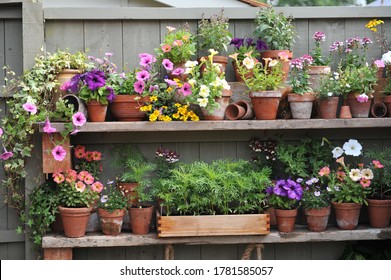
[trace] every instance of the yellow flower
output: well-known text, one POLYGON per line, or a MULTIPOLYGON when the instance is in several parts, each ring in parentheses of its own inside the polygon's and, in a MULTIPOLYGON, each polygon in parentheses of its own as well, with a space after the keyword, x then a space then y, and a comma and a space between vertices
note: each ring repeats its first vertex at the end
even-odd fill
POLYGON ((229 55, 229 57, 235 60, 236 62, 238 55, 238 53, 234 53, 234 54, 229 55))
POLYGON ((150 102, 151 100, 153 102, 158 100, 157 96, 151 96, 150 98, 150 102))
POLYGON ((176 107, 180 107, 182 105, 179 103, 175 103, 174 106, 176 107))
POLYGON ((384 23, 384 21, 382 20, 372 19, 374 20, 370 20, 365 26, 367 26, 365 27, 376 33, 377 32, 377 28, 374 28, 377 26, 384 23))
POLYGON ((172 92, 173 88, 169 87, 168 87, 166 91, 169 93, 172 92))
POLYGON ((198 102, 200 107, 206 107, 208 103, 208 99, 206 98, 198 98, 197 101, 198 102))
POLYGON ((205 85, 201 85, 200 88, 200 92, 199 94, 200 96, 205 98, 209 96, 210 91, 208 87, 205 85))
POLYGON ((210 54, 213 56, 218 54, 218 51, 217 51, 213 49, 209 49, 210 54))
POLYGON ((189 82, 187 83, 189 83, 193 88, 196 83, 196 80, 195 79, 191 79, 187 81, 189 82))
POLYGON ((140 109, 140 111, 147 112, 152 110, 152 105, 145 105, 147 106, 142 106, 140 109))
POLYGON ((177 113, 176 113, 171 116, 175 119, 179 119, 180 115, 177 113))

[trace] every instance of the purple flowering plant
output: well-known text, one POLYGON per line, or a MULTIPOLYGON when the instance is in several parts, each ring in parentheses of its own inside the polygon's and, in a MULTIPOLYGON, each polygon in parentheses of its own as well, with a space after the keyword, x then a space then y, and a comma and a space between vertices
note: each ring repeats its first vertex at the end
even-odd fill
POLYGON ((274 207, 278 209, 289 210, 297 208, 299 206, 303 196, 303 189, 300 183, 304 180, 300 178, 295 181, 291 179, 281 179, 276 182, 273 186, 269 186, 266 190, 266 195, 267 193, 269 205, 274 207))
POLYGON ((304 183, 303 188, 302 204, 305 209, 318 209, 329 206, 330 204, 330 195, 326 188, 322 183, 317 177, 313 177, 303 182, 304 183))
POLYGON ((252 58, 257 58, 259 57, 259 53, 263 50, 267 50, 268 48, 265 42, 259 39, 255 42, 253 38, 240 38, 236 37, 231 40, 230 45, 233 45, 235 49, 234 53, 238 53, 237 60, 239 61, 243 61, 243 60, 246 56, 245 55, 246 53, 250 53, 252 58))
POLYGON ((291 71, 290 72, 290 83, 292 87, 292 91, 297 94, 303 95, 304 93, 311 92, 313 91, 311 87, 310 86, 308 68, 307 66, 312 65, 313 61, 313 60, 312 56, 308 55, 304 55, 300 57, 292 60, 289 63, 291 71))
POLYGON ((325 33, 320 31, 318 31, 314 33, 313 38, 315 42, 315 46, 313 51, 309 54, 311 55, 313 59, 313 64, 311 65, 318 66, 328 66, 331 61, 331 52, 327 57, 323 57, 321 44, 325 41, 326 37, 325 33))

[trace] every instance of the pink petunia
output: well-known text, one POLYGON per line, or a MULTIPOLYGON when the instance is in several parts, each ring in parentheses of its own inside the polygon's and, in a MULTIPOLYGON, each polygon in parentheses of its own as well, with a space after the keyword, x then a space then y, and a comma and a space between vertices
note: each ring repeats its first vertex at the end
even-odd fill
POLYGON ((102 183, 98 181, 97 181, 91 185, 92 190, 95 192, 96 192, 100 193, 103 189, 104 187, 102 183))
POLYGON ((76 182, 77 176, 77 172, 74 170, 68 170, 67 173, 66 177, 66 181, 70 183, 71 182, 76 182))
POLYGON ((28 112, 32 114, 33 115, 37 113, 37 108, 33 103, 27 102, 26 103, 22 105, 23 109, 28 112))
POLYGON ((144 81, 149 79, 150 77, 150 75, 148 71, 144 70, 137 72, 136 77, 137 80, 140 81, 144 81))
POLYGON ((79 129, 75 129, 69 134, 71 135, 75 135, 79 132, 81 131, 79 129))
POLYGON ((54 182, 56 182, 58 184, 62 183, 65 179, 64 175, 62 173, 56 172, 57 173, 53 173, 52 177, 54 182))
POLYGON ((66 151, 61 145, 57 145, 52 151, 52 154, 55 160, 59 161, 63 161, 64 160, 66 155, 66 151))
POLYGON ((185 96, 192 94, 191 87, 191 85, 190 84, 186 82, 186 84, 185 82, 181 88, 180 87, 180 91, 184 97, 185 96))
POLYGON ((384 168, 384 167, 380 162, 379 160, 373 160, 372 162, 374 166, 374 168, 379 169, 380 168, 384 168))
POLYGON ((363 188, 369 187, 371 183, 371 181, 369 179, 363 178, 360 180, 360 184, 361 184, 363 188))
POLYGON ((324 166, 326 167, 321 168, 319 172, 318 171, 319 176, 326 176, 330 174, 330 168, 328 166, 324 166))
POLYGON ((72 121, 75 126, 79 126, 79 127, 84 125, 86 122, 87 121, 85 116, 84 113, 80 112, 75 113, 72 117, 72 121))
POLYGON ((367 95, 364 93, 363 93, 358 96, 357 97, 357 101, 361 103, 367 102, 369 99, 368 95, 367 95))
POLYGON ((77 179, 81 181, 84 181, 86 177, 90 175, 91 174, 87 171, 82 171, 77 175, 77 179))
POLYGON ((105 55, 105 56, 110 57, 114 56, 112 55, 114 54, 110 52, 106 52, 105 55))
POLYGON ((163 59, 162 64, 166 70, 170 71, 174 69, 173 68, 174 64, 168 59, 163 59))
POLYGON ((161 47, 162 51, 165 53, 166 53, 171 51, 171 46, 167 44, 162 46, 161 47))
POLYGON ((84 192, 84 191, 86 187, 86 186, 82 181, 78 181, 75 185, 76 190, 79 192, 84 192))
POLYGON ((50 134, 54 132, 56 132, 56 128, 52 127, 50 122, 48 118, 47 118, 45 122, 44 123, 43 131, 46 133, 50 134))
POLYGON ((172 75, 177 76, 178 76, 184 73, 184 69, 179 67, 177 68, 172 71, 172 75))
POLYGON ((69 87, 70 89, 71 81, 69 80, 65 82, 60 86, 60 90, 64 91, 68 91, 69 87))
POLYGON ((89 174, 84 178, 84 182, 89 185, 93 184, 94 180, 94 177, 90 174, 89 174))
POLYGON ((175 80, 168 79, 164 79, 165 82, 170 86, 177 86, 178 85, 177 82, 173 81, 175 80))
POLYGON ((173 42, 173 46, 178 46, 178 47, 182 45, 183 45, 183 41, 181 40, 176 40, 173 42))
POLYGON ((134 88, 135 92, 140 93, 138 94, 142 94, 144 90, 145 86, 144 82, 142 81, 138 81, 134 83, 134 88))
POLYGON ((383 61, 384 60, 379 59, 379 60, 374 61, 375 66, 379 68, 384 67, 385 67, 385 65, 383 61))
POLYGON ((0 128, 0 138, 3 134, 3 130, 4 129, 0 128))

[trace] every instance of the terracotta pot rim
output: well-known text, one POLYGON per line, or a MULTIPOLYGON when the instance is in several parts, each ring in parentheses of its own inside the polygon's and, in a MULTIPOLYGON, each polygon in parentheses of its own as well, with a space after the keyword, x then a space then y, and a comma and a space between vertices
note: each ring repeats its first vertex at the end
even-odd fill
POLYGON ((312 102, 315 100, 316 96, 313 92, 308 92, 310 93, 305 93, 302 95, 294 93, 289 93, 288 96, 288 102, 312 102))
POLYGON ((63 210, 73 212, 77 212, 82 210, 86 211, 88 210, 90 211, 94 208, 92 207, 73 207, 61 206, 62 205, 58 206, 58 210, 61 212, 63 210))
POLYGON ((293 51, 287 50, 265 50, 261 52, 261 57, 275 57, 277 56, 279 52, 284 52, 288 54, 288 58, 291 59, 293 58, 293 51))
POLYGON ((259 98, 257 97, 264 98, 270 98, 268 97, 281 98, 282 96, 282 92, 280 91, 275 90, 271 90, 269 91, 252 91, 249 93, 249 97, 252 98, 259 98))
POLYGON ((361 208, 362 206, 362 204, 360 204, 352 202, 341 202, 343 203, 333 202, 332 200, 331 205, 335 206, 333 207, 342 208, 361 208))

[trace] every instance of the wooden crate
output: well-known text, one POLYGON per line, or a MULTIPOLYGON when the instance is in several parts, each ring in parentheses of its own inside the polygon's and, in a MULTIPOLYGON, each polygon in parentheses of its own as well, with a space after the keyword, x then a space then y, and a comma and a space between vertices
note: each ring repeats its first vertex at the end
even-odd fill
POLYGON ((179 237, 202 236, 223 236, 246 235, 265 235, 270 233, 270 219, 269 214, 256 214, 234 215, 214 215, 192 216, 161 216, 157 210, 157 223, 158 237, 179 237))
POLYGON ((43 173, 47 174, 50 173, 54 173, 60 171, 64 171, 72 168, 71 159, 71 148, 69 136, 64 139, 60 133, 54 133, 50 134, 42 133, 42 155, 43 173), (60 143, 66 151, 66 158, 62 161, 56 161, 52 155, 51 150, 58 144, 56 143, 60 143))

